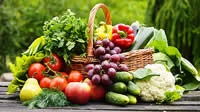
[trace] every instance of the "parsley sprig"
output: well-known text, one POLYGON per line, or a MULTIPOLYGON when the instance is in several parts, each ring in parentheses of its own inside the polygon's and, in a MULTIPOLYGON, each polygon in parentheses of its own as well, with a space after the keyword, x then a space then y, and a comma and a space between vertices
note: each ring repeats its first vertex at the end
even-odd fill
POLYGON ((73 55, 79 55, 84 56, 86 55, 86 51, 88 39, 86 34, 87 28, 87 23, 85 19, 77 18, 74 13, 69 10, 63 14, 63 15, 52 18, 52 20, 44 22, 43 31, 46 41, 46 43, 44 47, 44 50, 50 53, 54 52, 61 56, 63 56, 64 60, 69 64, 71 59, 73 55))

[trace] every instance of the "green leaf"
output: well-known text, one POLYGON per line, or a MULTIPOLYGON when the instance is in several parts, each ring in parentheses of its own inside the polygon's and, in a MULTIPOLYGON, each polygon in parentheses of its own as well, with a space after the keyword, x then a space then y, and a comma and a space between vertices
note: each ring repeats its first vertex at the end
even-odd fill
POLYGON ((75 40, 80 43, 84 43, 86 42, 82 39, 77 39, 79 40, 75 40))
POLYGON ((68 41, 66 44, 67 48, 69 51, 75 47, 75 42, 68 41))
POLYGON ((182 55, 181 54, 177 48, 173 46, 169 46, 165 49, 164 53, 165 53, 178 65, 180 65, 182 55))
POLYGON ((64 41, 60 41, 58 45, 58 49, 59 48, 63 47, 64 43, 64 41))
POLYGON ((200 82, 196 81, 198 80, 194 80, 190 82, 183 85, 183 86, 185 89, 185 91, 190 91, 198 89, 200 86, 200 82))
POLYGON ((181 98, 185 89, 182 87, 178 85, 176 85, 176 90, 172 91, 169 91, 165 92, 165 100, 164 98, 163 102, 170 103, 171 103, 181 98))
POLYGON ((166 35, 164 30, 162 29, 158 30, 154 30, 154 34, 150 41, 149 41, 145 47, 146 48, 154 48, 155 52, 156 51, 164 52, 168 45, 168 43, 166 35))
POLYGON ((153 59, 154 63, 162 64, 167 65, 168 68, 170 69, 175 66, 173 62, 170 58, 170 57, 165 54, 166 53, 159 52, 157 53, 153 53, 153 59))
POLYGON ((153 76, 159 76, 160 74, 153 73, 151 69, 144 68, 140 68, 138 69, 134 72, 131 72, 132 76, 133 74, 134 79, 140 79, 149 78, 153 76))

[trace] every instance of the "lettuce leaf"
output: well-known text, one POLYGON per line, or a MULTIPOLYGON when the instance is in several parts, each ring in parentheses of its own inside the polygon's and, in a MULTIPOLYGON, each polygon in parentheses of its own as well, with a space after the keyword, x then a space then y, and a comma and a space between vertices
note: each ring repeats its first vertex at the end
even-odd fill
POLYGON ((178 85, 176 85, 176 90, 172 91, 165 92, 165 100, 164 98, 163 102, 170 103, 171 103, 181 98, 182 98, 183 94, 185 89, 182 87, 178 85))
POLYGON ((156 51, 163 52, 165 52, 166 47, 167 49, 168 43, 167 38, 164 30, 162 29, 158 30, 154 30, 154 34, 150 41, 149 41, 145 47, 146 48, 152 48, 156 51))
POLYGON ((148 79, 153 76, 159 76, 160 74, 153 73, 151 69, 144 68, 140 68, 135 71, 133 72, 134 71, 129 72, 133 75, 134 79, 136 79, 140 80, 146 78, 144 79, 148 79))
POLYGON ((29 56, 23 55, 20 57, 21 56, 16 57, 16 59, 15 64, 11 63, 8 65, 10 65, 10 69, 13 74, 14 79, 11 82, 8 86, 8 90, 7 94, 11 94, 15 92, 23 86, 28 77, 27 72, 30 65, 35 62, 40 62, 44 57, 44 55, 43 54, 39 54, 34 56, 29 56))

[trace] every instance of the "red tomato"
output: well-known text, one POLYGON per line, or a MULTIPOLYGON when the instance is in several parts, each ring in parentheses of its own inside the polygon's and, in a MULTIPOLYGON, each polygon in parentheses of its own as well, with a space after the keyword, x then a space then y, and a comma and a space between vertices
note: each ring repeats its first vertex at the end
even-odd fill
POLYGON ((47 77, 45 77, 41 79, 40 82, 40 87, 43 88, 49 88, 49 86, 50 88, 51 78, 47 77))
POLYGON ((50 87, 49 88, 63 91, 67 85, 67 80, 65 78, 61 77, 57 77, 53 78, 50 84, 50 87))
POLYGON ((79 82, 83 80, 84 78, 84 76, 78 71, 72 70, 74 71, 71 71, 68 78, 68 82, 79 82))
POLYGON ((102 85, 98 85, 92 84, 92 81, 90 79, 86 78, 85 78, 83 82, 88 84, 91 88, 91 94, 90 99, 93 101, 98 101, 103 100, 104 96, 105 96, 106 90, 102 85))
POLYGON ((61 69, 63 64, 62 60, 57 54, 53 53, 52 56, 53 57, 46 57, 43 59, 43 63, 48 65, 52 70, 56 71, 60 71, 60 69, 61 69))
POLYGON ((61 77, 66 78, 64 79, 68 79, 69 75, 65 72, 59 72, 61 73, 61 77))
POLYGON ((32 64, 31 64, 28 70, 28 76, 31 78, 35 78, 39 81, 46 75, 44 73, 46 69, 45 66, 40 63, 34 63, 32 64))
POLYGON ((64 92, 70 102, 77 104, 87 104, 90 98, 91 93, 91 89, 89 85, 87 83, 77 82, 71 82, 66 86, 65 91, 66 92, 64 92))
POLYGON ((106 91, 106 89, 101 85, 92 85, 91 90, 91 98, 90 96, 91 100, 96 101, 104 100, 103 99, 105 95, 106 91))

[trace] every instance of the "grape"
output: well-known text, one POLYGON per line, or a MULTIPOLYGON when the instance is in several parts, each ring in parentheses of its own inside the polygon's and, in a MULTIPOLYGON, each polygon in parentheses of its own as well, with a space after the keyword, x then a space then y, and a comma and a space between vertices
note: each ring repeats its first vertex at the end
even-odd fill
POLYGON ((113 69, 118 70, 118 65, 116 63, 112 62, 108 63, 110 64, 110 68, 115 68, 113 69))
POLYGON ((110 47, 109 46, 105 48, 106 53, 110 53, 110 47))
POLYGON ((95 56, 99 57, 100 55, 104 55, 105 53, 105 48, 101 46, 99 47, 95 50, 95 56))
POLYGON ((105 59, 104 60, 104 55, 100 55, 99 58, 100 61, 104 61, 105 59))
POLYGON ((110 78, 114 78, 116 74, 116 70, 113 68, 109 68, 107 73, 110 78))
POLYGON ((109 45, 110 40, 106 38, 107 39, 103 39, 102 42, 104 47, 110 46, 109 45))
POLYGON ((94 66, 94 73, 100 73, 101 69, 101 65, 98 64, 94 66))
POLYGON ((100 46, 103 46, 103 42, 101 40, 97 40, 94 45, 96 49, 97 48, 100 46))
POLYGON ((94 74, 94 69, 92 69, 88 71, 87 76, 90 80, 94 74))
POLYGON ((104 60, 109 60, 111 56, 110 54, 105 54, 104 56, 104 60))
POLYGON ((112 84, 113 82, 112 81, 107 74, 103 74, 101 77, 101 82, 102 84, 107 86, 112 84))
POLYGON ((99 74, 95 74, 91 77, 93 78, 91 79, 93 84, 99 84, 101 82, 101 78, 99 74))
POLYGON ((110 57, 110 61, 113 62, 119 62, 120 60, 120 56, 118 54, 114 54, 110 57))
POLYGON ((115 47, 114 43, 110 41, 109 44, 109 48, 112 49, 115 47))
POLYGON ((114 47, 113 50, 114 50, 118 53, 117 54, 121 53, 121 48, 119 47, 114 47))
POLYGON ((85 71, 87 72, 92 69, 94 68, 94 64, 87 64, 85 67, 85 71))
POLYGON ((113 55, 113 54, 117 54, 118 53, 114 50, 110 50, 110 54, 113 55))
POLYGON ((122 62, 126 59, 125 58, 124 54, 119 54, 120 60, 120 62, 122 62))
POLYGON ((119 64, 119 70, 122 71, 128 71, 128 68, 126 64, 119 64))
POLYGON ((102 62, 101 65, 104 70, 106 70, 111 67, 110 66, 109 62, 105 60, 105 61, 102 62))

